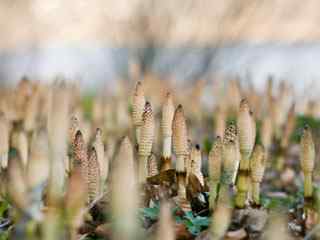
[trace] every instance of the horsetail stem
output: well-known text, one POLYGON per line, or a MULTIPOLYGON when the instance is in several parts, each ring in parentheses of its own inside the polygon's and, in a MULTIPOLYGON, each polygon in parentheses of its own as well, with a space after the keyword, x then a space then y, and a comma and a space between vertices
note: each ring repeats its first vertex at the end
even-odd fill
POLYGON ((210 189, 210 193, 209 206, 211 210, 215 207, 215 203, 218 195, 218 188, 221 176, 222 156, 222 150, 223 146, 222 141, 220 136, 216 137, 216 138, 208 157, 209 172, 210 186, 209 184, 210 189))
POLYGON ((28 196, 27 191, 26 177, 23 170, 23 166, 19 152, 15 150, 14 154, 9 158, 8 165, 8 182, 10 185, 10 187, 8 187, 8 193, 12 200, 14 205, 20 210, 25 211, 29 208, 30 200, 28 196))
POLYGON ((202 160, 200 147, 197 143, 196 146, 192 147, 190 155, 190 169, 191 173, 193 173, 198 179, 202 186, 204 186, 204 178, 202 172, 201 173, 202 160))
POLYGON ((261 131, 260 136, 261 134, 261 141, 265 149, 266 155, 266 159, 268 159, 269 152, 272 141, 273 136, 272 121, 270 117, 271 116, 267 116, 263 118, 262 122, 261 131))
POLYGON ((144 91, 143 87, 142 82, 138 81, 136 85, 135 90, 133 94, 132 105, 132 116, 133 124, 135 128, 136 132, 136 140, 139 145, 140 142, 140 129, 143 123, 143 114, 146 102, 145 97, 144 91))
POLYGON ((72 116, 70 120, 69 129, 69 140, 71 144, 74 141, 77 131, 80 130, 80 124, 79 120, 76 116, 72 116))
POLYGON ((284 126, 284 130, 283 135, 281 139, 281 143, 280 144, 282 148, 287 148, 289 144, 290 138, 291 135, 294 130, 295 124, 295 104, 292 104, 292 105, 289 110, 287 117, 286 123, 284 126))
POLYGON ((94 140, 93 145, 96 151, 97 155, 97 159, 100 167, 101 185, 101 190, 103 190, 103 186, 108 176, 108 164, 109 166, 108 158, 105 158, 105 152, 102 134, 102 130, 99 128, 97 128, 96 131, 94 140))
POLYGON ((120 148, 115 160, 115 166, 112 173, 112 187, 111 202, 113 235, 113 239, 134 239, 132 240, 140 239, 137 235, 137 231, 139 226, 137 221, 138 197, 137 179, 134 170, 134 161, 133 150, 132 146, 128 137, 125 137, 120 144, 120 148), (123 196, 123 192, 124 188, 126 192, 126 197, 123 196), (125 222, 125 227, 122 226, 125 222))
POLYGON ((265 168, 265 151, 262 145, 256 145, 252 154, 250 165, 251 172, 252 188, 253 200, 255 205, 260 205, 260 184, 261 184, 265 168))
POLYGON ((223 173, 221 181, 222 184, 229 186, 234 184, 237 172, 239 161, 239 156, 237 147, 235 142, 231 140, 228 141, 230 142, 224 142, 223 147, 223 173))
POLYGON ((64 189, 65 183, 65 171, 66 169, 65 160, 67 153, 67 140, 69 125, 69 120, 68 116, 69 112, 69 104, 70 100, 69 91, 63 82, 62 84, 55 85, 51 91, 51 96, 49 101, 48 124, 47 126, 49 139, 50 159, 49 191, 48 195, 51 202, 55 204, 61 201, 64 189))
POLYGON ((82 210, 85 206, 87 195, 87 190, 86 185, 82 178, 79 170, 76 170, 71 173, 71 175, 69 179, 66 193, 65 198, 64 205, 66 213, 66 220, 69 227, 69 238, 74 240, 77 236, 78 227, 79 228, 83 221, 83 214, 82 210))
POLYGON ((29 156, 28 157, 29 152, 28 139, 26 133, 21 129, 16 129, 12 134, 11 139, 11 143, 12 147, 16 148, 19 152, 22 162, 24 167, 26 167, 28 162, 29 156))
MULTIPOLYGON (((282 154, 282 155, 286 155, 287 150, 292 132, 294 131, 295 123, 295 105, 293 104, 290 108, 288 114, 286 122, 284 125, 284 129, 282 138, 281 139, 280 146, 283 153, 282 154)), ((284 156, 280 156, 277 158, 276 167, 278 171, 282 171, 285 164, 285 158, 284 156)))
POLYGON ((44 183, 48 180, 49 172, 49 155, 48 140, 48 136, 46 130, 40 129, 33 133, 30 150, 30 157, 26 169, 28 183, 29 189, 33 189, 44 183))
POLYGON ((164 163, 162 168, 163 170, 167 170, 171 168, 171 158, 172 138, 172 126, 174 114, 175 109, 174 108, 172 97, 170 93, 167 93, 165 100, 163 104, 162 109, 161 127, 163 139, 163 147, 162 154, 164 163))
POLYGON ((179 105, 175 111, 173 122, 173 134, 172 138, 173 142, 173 149, 177 158, 176 167, 176 171, 179 172, 185 172, 186 170, 185 162, 185 158, 188 154, 188 146, 187 127, 185 118, 182 105, 179 105))
POLYGON ((165 202, 161 203, 160 213, 159 226, 157 230, 157 235, 156 240, 160 240, 164 239, 169 240, 175 240, 176 238, 175 239, 174 223, 171 214, 171 210, 170 205, 168 202, 165 202))
POLYGON ((215 114, 216 118, 215 119, 215 135, 223 137, 224 132, 226 127, 226 110, 220 105, 218 105, 215 114))
POLYGON ((9 142, 9 131, 10 133, 9 126, 9 122, 7 118, 4 113, 1 112, 0 115, 0 130, 1 134, 0 143, 0 163, 2 168, 6 168, 8 163, 9 142))
POLYGON ((213 220, 210 227, 211 239, 216 240, 222 239, 225 233, 228 229, 231 220, 232 214, 232 209, 230 205, 230 202, 229 189, 225 188, 220 189, 219 198, 217 205, 214 211, 212 216, 213 220))
POLYGON ((35 128, 36 126, 36 122, 38 117, 38 113, 37 111, 39 103, 39 94, 36 88, 35 90, 34 88, 33 93, 31 97, 30 96, 26 103, 24 117, 24 123, 23 121, 24 128, 28 133, 32 132, 35 128))
POLYGON ((159 174, 158 163, 157 164, 157 159, 155 155, 156 154, 150 154, 150 156, 148 158, 148 177, 151 177, 159 174))
POLYGON ((80 169, 80 171, 82 175, 83 180, 87 183, 88 181, 88 159, 86 147, 82 133, 79 129, 76 133, 75 138, 73 142, 73 155, 72 168, 75 169, 80 169))
POLYGON ((94 146, 89 150, 88 159, 88 175, 87 179, 88 199, 88 203, 90 203, 96 199, 100 194, 101 187, 100 186, 101 182, 100 175, 100 170, 97 153, 97 152, 94 146))
POLYGON ((190 206, 186 199, 186 164, 185 166, 186 161, 189 156, 188 146, 187 127, 183 109, 182 105, 179 105, 175 111, 173 122, 173 147, 175 154, 177 158, 176 163, 176 167, 178 186, 178 202, 181 208, 186 211, 190 210, 190 206))
POLYGON ((313 197, 312 196, 313 190, 312 177, 315 161, 315 146, 313 140, 312 133, 310 128, 307 124, 303 129, 303 133, 301 139, 301 167, 304 174, 304 194, 305 198, 313 197))
POLYGON ((225 130, 223 142, 222 156, 223 162, 223 172, 221 182, 224 185, 233 185, 235 182, 236 177, 239 165, 240 157, 238 141, 238 136, 237 129, 234 124, 230 124, 225 130))
POLYGON ((143 124, 141 127, 139 149, 138 156, 139 154, 139 180, 140 184, 145 182, 148 175, 148 157, 150 156, 154 139, 155 129, 153 112, 151 106, 150 102, 146 102, 143 114, 143 124))
POLYGON ((249 175, 250 177, 250 158, 255 142, 256 132, 256 128, 254 120, 247 101, 246 99, 243 99, 240 104, 238 115, 237 124, 239 135, 239 144, 241 157, 240 161, 238 178, 237 185, 236 206, 239 208, 244 208, 247 199, 247 195, 249 190, 250 180, 249 175))

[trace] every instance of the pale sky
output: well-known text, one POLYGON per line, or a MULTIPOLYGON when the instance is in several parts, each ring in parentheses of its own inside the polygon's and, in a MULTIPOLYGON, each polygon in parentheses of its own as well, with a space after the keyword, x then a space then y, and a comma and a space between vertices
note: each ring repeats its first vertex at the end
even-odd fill
POLYGON ((142 33, 148 31, 159 44, 164 45, 198 44, 202 45, 207 44, 211 45, 218 42, 243 41, 257 42, 272 41, 292 42, 301 41, 315 41, 320 40, 320 29, 317 25, 320 21, 320 0, 309 0, 301 2, 301 0, 243 0, 239 1, 231 0, 202 0, 198 1, 190 0, 116 0, 16 0, 0 0, 0 27, 1 31, 0 48, 14 48, 26 46, 47 46, 52 44, 79 45, 90 43, 102 45, 123 46, 140 44, 144 37, 142 33))
POLYGON ((150 38, 160 46, 178 49, 182 46, 190 46, 189 50, 178 54, 171 50, 158 52, 153 68, 159 69, 172 66, 174 72, 182 78, 188 78, 198 71, 206 55, 200 48, 204 46, 219 46, 224 48, 217 55, 209 53, 209 57, 213 58, 210 71, 218 70, 243 75, 248 69, 254 73, 257 84, 262 83, 269 72, 273 72, 276 76, 297 82, 300 86, 319 79, 320 50, 317 43, 320 42, 320 29, 318 25, 320 21, 320 0, 312 0, 248 0, 116 0, 0 0, 0 74, 10 81, 15 81, 25 74, 42 79, 51 79, 57 74, 63 74, 71 78, 81 77, 89 84, 117 78, 120 72, 124 70, 129 53, 127 47, 144 46, 144 40, 150 38), (201 47, 193 52, 192 47, 201 47), (233 47, 227 48, 233 42, 233 47))

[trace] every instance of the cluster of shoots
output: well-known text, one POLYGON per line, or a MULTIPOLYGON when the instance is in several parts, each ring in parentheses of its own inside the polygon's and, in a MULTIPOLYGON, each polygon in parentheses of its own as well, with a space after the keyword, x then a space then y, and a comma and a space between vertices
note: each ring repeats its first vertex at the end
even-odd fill
MULTIPOLYGON (((153 82, 157 86, 166 85, 160 81, 153 81, 151 76, 137 82, 132 92, 123 86, 119 88, 115 97, 93 97, 90 111, 86 110, 77 85, 68 85, 59 80, 52 85, 44 85, 24 79, 16 88, 0 99, 0 185, 1 203, 10 198, 10 209, 14 209, 14 236, 31 231, 25 223, 29 221, 34 223, 35 228, 30 239, 83 239, 87 236, 96 236, 107 239, 149 239, 148 232, 141 226, 138 216, 141 208, 151 208, 159 202, 160 206, 159 220, 152 239, 181 239, 176 228, 180 223, 175 223, 172 215, 173 209, 178 209, 179 217, 198 217, 205 212, 210 219, 208 232, 213 239, 223 239, 230 226, 234 209, 246 209, 263 210, 261 192, 265 170, 271 165, 271 157, 276 156, 276 170, 280 173, 286 166, 286 157, 290 149, 290 140, 296 124, 296 105, 287 102, 288 88, 281 86, 279 95, 273 96, 271 81, 265 96, 261 97, 256 93, 242 89, 237 81, 231 81, 226 90, 226 97, 214 107, 213 115, 200 108, 190 109, 200 104, 200 99, 204 85, 200 84, 190 90, 192 98, 178 93, 167 86, 159 91, 151 92, 153 82), (214 133, 207 131, 212 145, 198 144, 205 142, 195 125, 214 115, 214 133), (281 151, 272 152, 276 143, 281 151)), ((314 189, 313 177, 316 151, 311 129, 307 125, 303 130, 300 147, 301 168, 303 173, 305 203, 315 203, 319 200, 314 189)), ((141 76, 136 74, 135 81, 141 76)))
POLYGON ((237 125, 231 124, 225 128, 223 139, 220 136, 216 137, 215 141, 209 155, 210 189, 210 205, 213 209, 218 199, 218 189, 225 191, 231 187, 236 186, 236 191, 235 204, 237 208, 244 208, 250 199, 249 193, 252 193, 252 204, 256 206, 260 206, 260 185, 262 181, 266 164, 265 159, 265 150, 263 146, 255 143, 256 137, 256 130, 255 121, 247 100, 243 99, 240 104, 237 120, 237 125))

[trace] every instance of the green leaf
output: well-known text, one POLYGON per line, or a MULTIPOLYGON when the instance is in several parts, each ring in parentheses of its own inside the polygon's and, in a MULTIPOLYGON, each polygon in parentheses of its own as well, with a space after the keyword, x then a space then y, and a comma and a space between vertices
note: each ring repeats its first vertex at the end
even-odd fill
POLYGON ((179 216, 175 216, 175 222, 179 224, 182 223, 183 223, 183 219, 179 216))
POLYGON ((183 222, 184 224, 188 229, 194 226, 191 220, 187 219, 186 218, 183 222))
POLYGON ((9 238, 9 232, 7 231, 5 232, 0 232, 0 240, 8 240, 9 238))
POLYGON ((153 208, 145 208, 144 210, 143 208, 143 213, 145 217, 147 217, 153 220, 156 220, 158 218, 159 212, 157 209, 153 208))
POLYGON ((160 207, 159 203, 156 203, 154 207, 152 208, 144 208, 139 211, 141 211, 143 216, 148 218, 152 220, 157 220, 160 212, 160 207))
POLYGON ((193 213, 192 211, 189 211, 185 213, 185 218, 192 220, 194 218, 193 213))
POLYGON ((5 212, 9 207, 9 203, 6 201, 1 201, 0 204, 0 217, 4 217, 3 216, 5 212))
POLYGON ((197 226, 193 226, 195 225, 192 226, 188 228, 189 232, 193 235, 198 235, 200 233, 201 229, 197 226))
POLYGON ((188 211, 190 212, 186 212, 183 218, 184 218, 183 224, 184 223, 190 233, 194 235, 198 235, 201 231, 203 228, 207 228, 210 224, 210 221, 208 217, 196 216, 193 215, 192 211, 188 211))
POLYGON ((295 194, 284 197, 281 196, 277 197, 269 197, 262 194, 261 199, 261 205, 268 209, 277 209, 281 208, 284 209, 288 209, 293 208, 301 202, 303 201, 303 190, 300 190, 295 193, 295 194))
POLYGON ((196 217, 192 220, 193 224, 199 226, 204 227, 208 227, 210 224, 209 218, 208 217, 204 217, 198 216, 196 217))

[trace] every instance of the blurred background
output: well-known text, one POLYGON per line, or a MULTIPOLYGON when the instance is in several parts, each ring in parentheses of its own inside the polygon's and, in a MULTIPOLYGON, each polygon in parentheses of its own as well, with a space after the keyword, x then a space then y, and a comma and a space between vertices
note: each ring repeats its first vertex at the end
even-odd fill
POLYGON ((163 79, 169 79, 179 82, 189 81, 235 78, 245 81, 249 80, 261 89, 270 75, 275 81, 286 80, 291 81, 295 87, 312 96, 320 84, 319 79, 318 63, 320 59, 320 30, 317 25, 320 20, 320 2, 316 0, 301 1, 297 0, 244 0, 240 1, 228 0, 204 0, 200 1, 186 0, 165 0, 161 1, 147 0, 94 0, 90 1, 80 0, 0 0, 0 79, 1 83, 11 84, 16 82, 24 75, 43 81, 50 81, 57 75, 62 75, 69 79, 80 81, 85 87, 94 89, 120 79, 129 79, 130 74, 138 66, 140 72, 151 72, 163 79))

